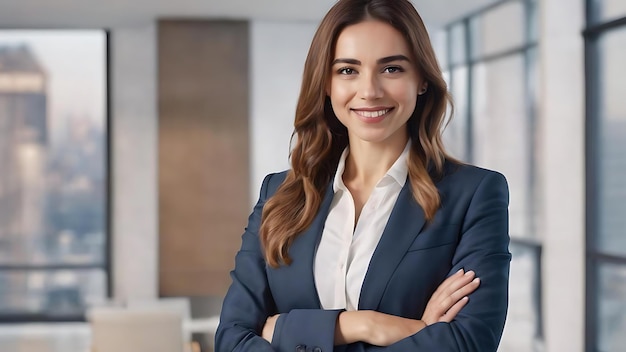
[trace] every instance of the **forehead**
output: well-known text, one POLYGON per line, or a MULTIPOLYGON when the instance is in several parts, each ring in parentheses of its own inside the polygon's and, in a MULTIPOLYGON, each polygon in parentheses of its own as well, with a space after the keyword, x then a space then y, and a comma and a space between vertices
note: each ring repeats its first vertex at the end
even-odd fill
POLYGON ((389 24, 375 20, 367 20, 362 22, 348 26, 341 31, 337 39, 335 50, 335 58, 353 58, 361 60, 366 60, 370 58, 374 60, 384 57, 401 54, 411 58, 411 55, 407 42, 401 33, 389 24))

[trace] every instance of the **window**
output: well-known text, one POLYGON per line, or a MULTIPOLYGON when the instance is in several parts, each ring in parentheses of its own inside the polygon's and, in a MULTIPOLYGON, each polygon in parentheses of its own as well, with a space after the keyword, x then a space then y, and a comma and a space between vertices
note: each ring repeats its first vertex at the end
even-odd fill
POLYGON ((0 30, 0 290, 0 321, 68 321, 84 319, 84 310, 87 304, 104 300, 110 289, 108 237, 108 181, 107 54, 107 32, 100 30, 0 30))
POLYGON ((508 178, 510 193, 510 229, 512 254, 509 310, 500 350, 515 352, 538 351, 542 349, 543 333, 541 295, 541 241, 536 234, 537 200, 538 186, 535 181, 536 162, 535 153, 535 121, 538 90, 536 86, 537 63, 536 42, 536 2, 529 0, 513 0, 499 2, 448 26, 446 36, 447 41, 448 65, 444 68, 456 106, 455 129, 445 131, 446 141, 453 141, 451 149, 454 155, 476 165, 500 171, 508 178), (502 31, 504 25, 508 30, 502 31))
POLYGON ((626 7, 623 1, 607 0, 587 0, 587 27, 584 33, 586 46, 587 106, 587 154, 586 158, 587 180, 587 311, 586 350, 609 351, 621 350, 626 343, 626 237, 623 232, 626 227, 626 152, 626 103, 623 98, 623 93, 626 89, 626 70, 623 65, 626 60, 626 7))

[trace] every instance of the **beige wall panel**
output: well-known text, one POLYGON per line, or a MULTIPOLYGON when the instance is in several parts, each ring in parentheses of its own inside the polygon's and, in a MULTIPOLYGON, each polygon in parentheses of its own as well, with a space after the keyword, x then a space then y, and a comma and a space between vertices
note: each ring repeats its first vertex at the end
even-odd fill
POLYGON ((229 272, 232 268, 250 207, 249 195, 248 60, 248 26, 246 22, 224 21, 167 21, 159 21, 158 31, 159 191, 159 294, 163 296, 184 295, 223 295, 230 283, 229 272))

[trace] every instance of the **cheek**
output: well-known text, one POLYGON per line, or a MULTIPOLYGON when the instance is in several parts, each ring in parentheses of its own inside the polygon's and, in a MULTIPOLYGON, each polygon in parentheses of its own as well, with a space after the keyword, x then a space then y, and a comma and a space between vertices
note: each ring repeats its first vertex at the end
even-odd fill
POLYGON ((338 100, 345 99, 349 94, 349 85, 345 82, 334 82, 331 84, 331 88, 330 93, 331 99, 338 100))
POLYGON ((337 111, 337 108, 344 107, 352 99, 353 95, 347 84, 331 84, 330 97, 333 108, 337 111))
POLYGON ((399 84, 390 88, 389 92, 398 102, 411 107, 415 106, 417 99, 418 94, 417 87, 412 85, 399 84))

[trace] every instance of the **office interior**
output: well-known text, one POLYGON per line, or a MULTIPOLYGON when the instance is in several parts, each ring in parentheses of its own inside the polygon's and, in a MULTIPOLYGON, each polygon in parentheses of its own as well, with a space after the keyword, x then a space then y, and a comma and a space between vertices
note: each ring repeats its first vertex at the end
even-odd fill
MULTIPOLYGON (((88 313, 111 310, 163 312, 162 321, 177 333, 159 340, 161 345, 180 340, 187 351, 210 351, 222 299, 230 282, 229 276, 246 222, 265 174, 287 169, 293 120, 304 61, 314 30, 334 0, 132 1, 89 2, 74 0, 0 0, 0 179, 0 210, 21 219, 19 233, 9 229, 9 216, 0 216, 0 253, 11 253, 0 259, 0 352, 92 352, 95 343, 88 313), (102 177, 98 179, 102 198, 88 198, 85 204, 99 203, 100 231, 91 245, 97 259, 80 259, 80 249, 71 260, 47 261, 33 255, 35 238, 46 231, 28 216, 45 219, 40 210, 15 205, 17 197, 7 185, 19 183, 10 163, 21 163, 35 181, 42 150, 41 136, 14 137, 18 127, 8 123, 15 94, 8 57, 25 48, 2 41, 5 33, 17 31, 96 32, 101 44, 101 135, 102 177), (22 253, 10 246, 18 237, 22 253)), ((456 108, 444 134, 447 150, 463 161, 502 172, 509 182, 511 251, 510 306, 499 352, 623 351, 626 344, 626 101, 626 1, 616 0, 412 0, 427 25, 456 108)), ((77 237, 64 231, 47 240, 73 244, 77 237)), ((25 185, 22 199, 37 199, 25 185)), ((81 61, 80 48, 73 48, 72 58, 81 61)), ((50 80, 43 69, 30 72, 50 80)), ((87 131, 76 117, 76 131, 87 131)), ((62 209, 61 203, 48 202, 51 209, 62 209)))

